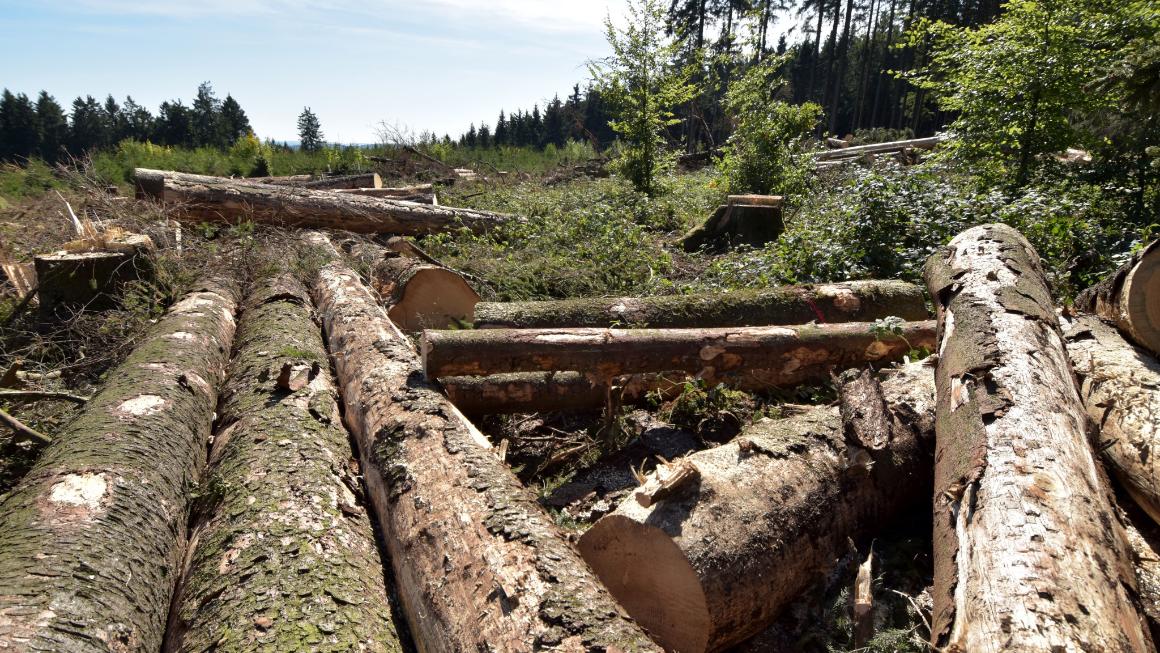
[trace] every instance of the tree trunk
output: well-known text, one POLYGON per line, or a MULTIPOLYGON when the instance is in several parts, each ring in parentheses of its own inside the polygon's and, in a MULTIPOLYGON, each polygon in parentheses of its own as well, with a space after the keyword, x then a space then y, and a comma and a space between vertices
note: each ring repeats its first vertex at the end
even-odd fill
POLYGON ((946 136, 935 136, 931 137, 888 142, 824 151, 815 155, 816 161, 822 161, 855 158, 868 154, 873 154, 899 152, 908 149, 931 149, 935 147, 941 142, 946 140, 946 136))
POLYGON ((282 274, 261 283, 250 296, 239 323, 236 351, 222 395, 219 425, 209 456, 210 471, 201 486, 208 489, 195 511, 191 541, 195 543, 168 630, 166 651, 248 650, 291 651, 319 648, 335 650, 399 651, 379 555, 355 470, 351 472, 352 450, 338 411, 337 396, 319 329, 311 319, 312 305, 306 289, 294 278, 282 274))
POLYGON ((362 233, 392 233, 413 235, 455 230, 463 227, 476 231, 484 231, 516 217, 476 210, 432 206, 394 200, 288 186, 265 185, 216 177, 142 169, 137 168, 135 174, 139 197, 149 197, 178 204, 175 212, 184 219, 229 222, 249 219, 259 223, 296 227, 330 228, 362 233))
POLYGON ((704 329, 577 329, 425 331, 423 337, 424 369, 428 378, 534 371, 582 371, 600 380, 627 374, 679 371, 710 378, 724 374, 736 375, 754 370, 771 370, 788 378, 806 368, 831 366, 848 367, 870 362, 898 361, 913 348, 934 346, 935 326, 933 321, 905 323, 901 335, 888 334, 878 338, 867 323, 704 329))
POLYGON ((1089 416, 1099 427, 1100 438, 1099 449, 1115 474, 1139 506, 1160 524, 1160 471, 1156 466, 1156 456, 1160 455, 1160 396, 1156 393, 1160 385, 1160 363, 1154 357, 1124 340, 1116 330, 1092 316, 1085 316, 1066 324, 1067 348, 1075 370, 1080 379, 1080 393, 1089 416))
POLYGON ((429 263, 405 253, 385 249, 367 242, 354 242, 348 252, 369 269, 370 286, 379 294, 388 310, 388 317, 404 332, 413 333, 426 328, 443 329, 469 323, 480 297, 457 272, 443 266, 429 263))
POLYGON ((41 317, 45 319, 60 317, 62 313, 80 310, 101 310, 116 306, 122 289, 127 282, 151 278, 153 271, 148 253, 152 246, 151 240, 143 239, 138 247, 125 247, 115 251, 60 251, 36 256, 34 260, 41 317))
POLYGON ((932 369, 918 362, 904 368, 882 386, 865 370, 842 385, 842 408, 812 407, 797 416, 750 425, 732 443, 696 453, 660 468, 613 512, 593 525, 579 540, 580 552, 629 613, 667 649, 684 653, 722 650, 761 631, 806 588, 829 571, 847 550, 849 538, 871 533, 930 486, 929 445, 922 442, 933 435, 934 386, 932 369))
MULTIPOLYGON (((625 616, 527 490, 490 448, 490 444, 442 395, 421 379, 419 362, 407 338, 394 327, 352 270, 336 261, 321 268, 314 290, 343 393, 347 420, 358 440, 371 503, 377 513, 409 625, 421 651, 529 651, 552 647, 580 651, 630 651, 657 650, 640 629, 625 616)), ((308 240, 333 256, 337 254, 324 237, 312 233, 308 240)))
POLYGON ((316 177, 312 175, 298 175, 275 177, 242 178, 241 181, 279 185, 285 185, 324 190, 375 189, 382 189, 382 180, 378 174, 373 172, 345 175, 316 177))
POLYGON ((185 551, 188 496, 204 463, 207 441, 234 329, 235 289, 225 284, 208 284, 176 303, 119 367, 109 373, 106 385, 87 404, 78 418, 47 446, 33 468, 0 504, 0 648, 49 651, 156 651, 160 647, 171 597, 185 551))
POLYGON ((1095 314, 1113 323, 1132 340, 1156 353, 1160 353, 1160 241, 1155 241, 1136 254, 1116 271, 1094 286, 1080 293, 1075 302, 1075 309, 1095 314))
POLYGON ((400 201, 406 201, 432 205, 437 204, 434 191, 428 183, 425 190, 420 186, 393 188, 365 188, 338 190, 334 192, 392 199, 400 201))
POLYGON ((545 328, 631 326, 635 325, 653 328, 683 328, 757 326, 802 324, 814 321, 821 323, 869 321, 895 315, 907 320, 925 320, 928 316, 922 291, 915 285, 898 281, 855 281, 845 283, 782 287, 773 289, 715 294, 676 295, 639 298, 601 298, 499 303, 483 302, 476 304, 474 314, 475 328, 545 328))
POLYGON ((1153 650, 1134 595, 1131 562, 1110 492, 1086 437, 1087 420, 1037 254, 1017 231, 1002 224, 971 227, 930 258, 924 271, 928 286, 940 307, 940 355, 936 377, 938 392, 934 523, 934 597, 933 644, 941 649, 1027 651, 1062 649, 1134 651, 1153 650))
POLYGON ((703 223, 689 230, 680 240, 681 247, 687 252, 695 252, 703 248, 719 250, 742 244, 757 248, 778 239, 785 229, 780 205, 773 205, 766 203, 752 205, 730 202, 721 206, 703 223))
POLYGON ((439 383, 453 404, 468 416, 508 413, 593 411, 603 408, 612 401, 619 405, 627 405, 644 401, 650 393, 659 393, 663 396, 678 393, 687 375, 678 373, 670 374, 641 374, 618 377, 610 381, 594 379, 577 372, 533 372, 490 375, 482 377, 460 376, 439 378, 439 383))

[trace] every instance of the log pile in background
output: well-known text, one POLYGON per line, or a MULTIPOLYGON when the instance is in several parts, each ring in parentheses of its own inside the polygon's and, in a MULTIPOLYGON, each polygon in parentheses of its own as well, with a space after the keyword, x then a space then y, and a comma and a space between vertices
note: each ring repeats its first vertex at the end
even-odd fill
POLYGON ((143 169, 134 170, 138 197, 147 197, 174 204, 175 214, 186 219, 231 223, 246 219, 269 225, 296 227, 329 228, 361 233, 426 234, 465 228, 474 231, 486 231, 517 217, 490 212, 438 206, 289 186, 282 186, 216 177, 143 169))
POLYGON ((802 591, 830 570, 847 549, 848 539, 885 524, 890 517, 924 494, 930 483, 930 439, 933 435, 934 371, 921 362, 903 368, 881 386, 866 370, 843 383, 841 409, 818 406, 790 418, 763 421, 746 428, 732 443, 692 454, 660 469, 612 513, 598 521, 579 539, 581 553, 619 601, 666 649, 693 652, 722 650, 760 631, 802 591))
POLYGON ((667 296, 575 299, 522 302, 479 302, 474 309, 474 328, 515 328, 620 327, 679 328, 756 326, 869 321, 895 315, 905 320, 925 320, 928 315, 922 291, 915 285, 900 281, 873 280, 841 283, 778 287, 769 289, 667 296))
POLYGON ((208 438, 234 330, 237 290, 227 283, 211 283, 178 301, 116 370, 75 421, 45 449, 32 469, 0 504, 0 648, 19 650, 74 651, 158 650, 160 646, 175 580, 179 576, 186 538, 188 493, 204 465, 208 438))
MULTIPOLYGON (((321 268, 314 291, 343 395, 346 418, 357 439, 370 498, 376 512, 411 632, 426 650, 480 650, 529 651, 552 647, 577 651, 651 651, 657 648, 614 602, 534 498, 493 451, 485 438, 432 386, 421 380, 421 367, 408 339, 395 327, 354 272, 338 261, 321 268)), ((333 256, 338 254, 324 237, 315 234, 307 241, 333 256)))
POLYGON ((1040 651, 1058 649, 1145 651, 1153 649, 1134 591, 1135 577, 1111 493, 1087 439, 1087 421, 1038 257, 1020 233, 1004 225, 985 225, 962 232, 928 261, 925 271, 928 286, 940 309, 934 522, 934 615, 931 642, 940 649, 1040 651))
POLYGON ((166 651, 328 649, 333 650, 400 651, 375 538, 367 512, 360 501, 361 485, 349 465, 353 453, 338 411, 337 396, 321 335, 312 319, 312 302, 304 286, 284 273, 260 282, 249 294, 238 327, 234 357, 222 395, 218 426, 209 455, 209 471, 201 486, 208 489, 195 511, 191 553, 168 628, 166 651))

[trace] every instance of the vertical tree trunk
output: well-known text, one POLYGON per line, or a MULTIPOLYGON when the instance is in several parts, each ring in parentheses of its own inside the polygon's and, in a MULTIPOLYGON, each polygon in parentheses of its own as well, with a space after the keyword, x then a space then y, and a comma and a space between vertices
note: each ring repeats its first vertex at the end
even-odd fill
MULTIPOLYGON (((888 67, 887 65, 892 57, 892 49, 893 41, 896 0, 891 0, 888 21, 888 29, 886 39, 883 50, 884 54, 882 62, 883 67, 888 67)), ((877 81, 875 85, 874 97, 870 122, 871 127, 878 127, 878 113, 880 105, 881 91, 885 76, 881 68, 876 74, 877 81)))
POLYGON ((938 397, 936 433, 933 644, 943 649, 970 651, 996 650, 1013 651, 1081 650, 1150 651, 1152 645, 1137 604, 1131 562, 1110 491, 1087 440, 1087 422, 1038 257, 1020 233, 1005 225, 984 225, 964 231, 929 259, 924 272, 928 286, 940 309, 940 355, 936 377, 938 397))
POLYGON ((168 629, 166 650, 198 653, 209 650, 257 650, 287 652, 321 649, 351 651, 400 651, 371 522, 360 499, 361 486, 350 466, 353 451, 338 412, 337 397, 320 332, 312 319, 312 304, 304 286, 284 273, 259 283, 248 299, 239 323, 236 351, 222 395, 219 425, 209 457, 210 471, 200 487, 205 488, 194 517, 193 550, 168 629))
POLYGON ((120 366, 108 373, 108 381, 77 418, 44 451, 34 467, 0 504, 0 648, 48 651, 156 651, 160 647, 172 593, 185 549, 188 497, 204 463, 206 445, 233 334, 237 291, 229 283, 210 283, 175 304, 120 366))
MULTIPOLYGON (((556 647, 570 651, 655 651, 655 646, 624 614, 538 504, 491 449, 486 439, 436 390, 422 379, 419 361, 408 339, 392 324, 354 272, 336 260, 320 269, 314 291, 343 393, 347 419, 359 443, 363 471, 400 590, 402 604, 416 642, 424 651, 530 651, 556 647)), ((312 233, 307 240, 337 260, 337 253, 324 237, 312 233)))
POLYGON ((841 98, 844 82, 844 78, 848 62, 848 55, 851 27, 851 23, 854 6, 853 0, 847 0, 842 39, 838 48, 837 59, 838 68, 833 81, 833 93, 830 106, 830 122, 829 131, 834 133, 837 128, 839 107, 841 106, 841 98))

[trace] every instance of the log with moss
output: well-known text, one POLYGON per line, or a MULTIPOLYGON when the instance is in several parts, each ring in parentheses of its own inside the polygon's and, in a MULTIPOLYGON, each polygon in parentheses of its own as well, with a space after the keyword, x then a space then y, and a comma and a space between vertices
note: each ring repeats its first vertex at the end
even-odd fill
POLYGON ((1051 651, 1055 650, 1151 651, 1153 647, 1136 598, 1130 557, 1112 495, 1088 439, 1088 419, 1076 383, 1039 258, 1023 236, 1007 225, 989 224, 966 230, 929 258, 923 274, 940 310, 939 361, 936 374, 937 400, 934 529, 934 606, 931 643, 941 650, 1051 651))
POLYGON ((720 294, 697 294, 645 297, 597 298, 503 303, 481 302, 475 306, 474 323, 476 328, 628 327, 683 328, 756 326, 867 321, 893 316, 908 320, 925 320, 928 316, 922 290, 909 282, 882 280, 781 287, 763 290, 746 290, 720 294))
POLYGON ((1156 467, 1156 458, 1160 453, 1160 363, 1150 353, 1126 341, 1117 330, 1093 316, 1084 316, 1065 322, 1068 353, 1080 382, 1080 392, 1088 415, 1099 428, 1099 449, 1113 472, 1140 507, 1160 524, 1160 471, 1156 467))
POLYGON ((181 570, 187 531, 187 503, 206 458, 206 446, 234 331, 236 289, 227 283, 205 284, 173 306, 119 366, 108 372, 106 384, 86 405, 79 417, 53 439, 31 470, 0 503, 0 648, 51 651, 159 651, 176 578, 181 570))
POLYGON ((500 459, 485 438, 436 389, 422 379, 420 363, 408 339, 392 324, 355 272, 341 262, 325 237, 313 233, 307 240, 337 260, 320 269, 314 291, 343 394, 345 417, 359 444, 362 467, 410 628, 423 650, 440 651, 506 650, 633 651, 657 650, 644 633, 619 608, 529 491, 500 459))
POLYGON ((464 228, 474 231, 485 231, 517 218, 492 212, 438 206, 289 186, 262 184, 225 178, 137 168, 134 172, 138 197, 147 197, 174 204, 174 216, 189 220, 233 223, 244 220, 281 226, 338 229, 361 233, 389 233, 415 235, 449 231, 464 228))
POLYGON ((235 353, 222 393, 219 420, 193 521, 192 550, 167 634, 167 651, 252 650, 280 651, 326 650, 400 651, 380 559, 356 470, 350 465, 353 453, 338 411, 337 397, 320 331, 312 319, 312 303, 306 289, 293 277, 279 275, 258 283, 245 302, 236 337, 235 353))
POLYGON ((765 375, 771 385, 784 385, 796 378, 810 378, 833 367, 852 367, 868 362, 888 362, 900 360, 914 348, 934 346, 935 326, 934 321, 905 322, 895 331, 876 331, 874 325, 865 323, 701 329, 497 329, 450 331, 424 331, 422 345, 425 373, 429 379, 454 376, 541 371, 581 371, 594 378, 605 379, 627 374, 678 371, 713 379, 724 376, 765 375))
POLYGON ((440 378, 439 383, 451 401, 458 409, 470 416, 509 413, 592 411, 601 409, 610 404, 624 405, 642 402, 654 393, 662 397, 678 393, 688 375, 679 373, 629 375, 608 380, 598 380, 577 372, 538 372, 499 374, 486 376, 461 376, 440 378))
POLYGON ((382 188, 382 179, 376 172, 344 175, 330 175, 316 176, 307 174, 286 176, 242 178, 247 182, 277 185, 295 186, 320 190, 338 190, 377 189, 382 188))
POLYGON ((1095 314, 1113 323, 1134 342, 1149 349, 1154 353, 1160 353, 1160 241, 1155 241, 1131 257, 1127 262, 1102 281, 1081 293, 1076 299, 1075 306, 1080 311, 1095 314))
POLYGON ((667 649, 689 653, 723 650, 761 631, 819 577, 830 572, 848 549, 849 538, 872 534, 929 492, 934 400, 933 370, 924 363, 911 363, 880 384, 867 370, 850 374, 841 387, 841 408, 812 407, 795 416, 748 425, 732 443, 696 453, 662 466, 609 515, 596 522, 579 540, 580 552, 629 613, 667 649))

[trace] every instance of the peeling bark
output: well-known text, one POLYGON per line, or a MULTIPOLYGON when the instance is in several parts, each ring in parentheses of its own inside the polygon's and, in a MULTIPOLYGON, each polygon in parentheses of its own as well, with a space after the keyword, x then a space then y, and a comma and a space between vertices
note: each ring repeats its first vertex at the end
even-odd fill
POLYGON ((926 263, 925 278, 940 310, 940 357, 936 377, 938 391, 934 521, 935 607, 932 637, 935 646, 955 651, 1153 650, 1135 595, 1135 581, 1123 533, 1108 486, 1087 439, 1087 422, 1037 254, 1018 232, 1004 225, 983 225, 961 233, 926 263))
MULTIPOLYGON (((528 491, 499 459, 486 440, 439 392, 423 380, 419 362, 407 338, 392 324, 353 271, 337 261, 321 268, 314 290, 343 393, 347 419, 358 441, 372 505, 378 515, 412 633, 422 651, 529 651, 555 647, 570 651, 641 651, 657 649, 615 603, 528 491)), ((307 241, 338 257, 326 238, 312 233, 307 241)))
POLYGON ((429 378, 452 376, 562 370, 579 371, 598 379, 652 372, 684 372, 708 379, 729 375, 739 377, 765 372, 771 386, 823 376, 833 367, 853 367, 869 362, 888 362, 900 360, 913 348, 934 346, 935 324, 931 321, 905 323, 901 335, 877 337, 866 323, 702 329, 577 329, 423 331, 424 370, 429 378))
POLYGON ((1160 352, 1160 275, 1160 241, 1155 241, 1137 253, 1125 264, 1099 283, 1081 293, 1076 299, 1075 306, 1078 310, 1095 314, 1113 323, 1132 340, 1156 353, 1160 352))
POLYGON ((338 411, 337 398, 320 332, 311 318, 312 303, 306 289, 294 278, 282 274, 259 284, 249 297, 239 322, 236 350, 223 391, 219 425, 209 457, 209 471, 202 485, 191 539, 195 544, 168 629, 166 651, 400 651, 371 524, 361 501, 361 485, 349 466, 353 453, 338 411))
POLYGON ((175 580, 180 570, 186 536, 188 496, 205 461, 205 448, 234 329, 237 290, 226 283, 207 284, 174 305, 122 364, 108 374, 106 385, 89 401, 78 418, 52 441, 28 475, 0 502, 0 648, 61 651, 156 651, 160 646, 175 580))
POLYGON ((291 186, 281 186, 215 177, 137 168, 134 172, 138 197, 148 197, 175 204, 173 214, 186 219, 231 223, 247 219, 260 223, 294 227, 327 228, 363 233, 387 233, 417 235, 465 228, 475 231, 484 231, 516 217, 468 209, 444 207, 291 186))
POLYGON ((594 524, 580 539, 580 552, 629 613, 668 650, 684 653, 722 650, 759 632, 821 575, 829 572, 848 547, 848 539, 871 532, 908 505, 930 482, 930 438, 933 434, 934 383, 932 370, 921 362, 900 369, 882 385, 866 370, 843 383, 841 409, 813 406, 798 416, 755 423, 729 444, 689 455, 672 465, 696 468, 698 481, 658 499, 655 491, 670 483, 665 465, 612 513, 594 524))
POLYGON ((1138 505, 1154 520, 1160 523, 1160 471, 1156 458, 1160 451, 1160 362, 1143 350, 1129 343, 1114 329, 1093 316, 1085 316, 1065 324, 1068 352, 1081 383, 1080 392, 1088 415, 1099 428, 1099 449, 1117 477, 1138 505))
POLYGON ((475 328, 552 328, 630 326, 637 325, 652 328, 687 328, 755 326, 868 321, 895 315, 905 320, 926 320, 928 315, 921 289, 912 284, 899 281, 855 281, 845 283, 792 286, 752 291, 740 291, 723 294, 702 294, 647 297, 596 298, 527 302, 481 302, 475 306, 474 323, 475 328))

